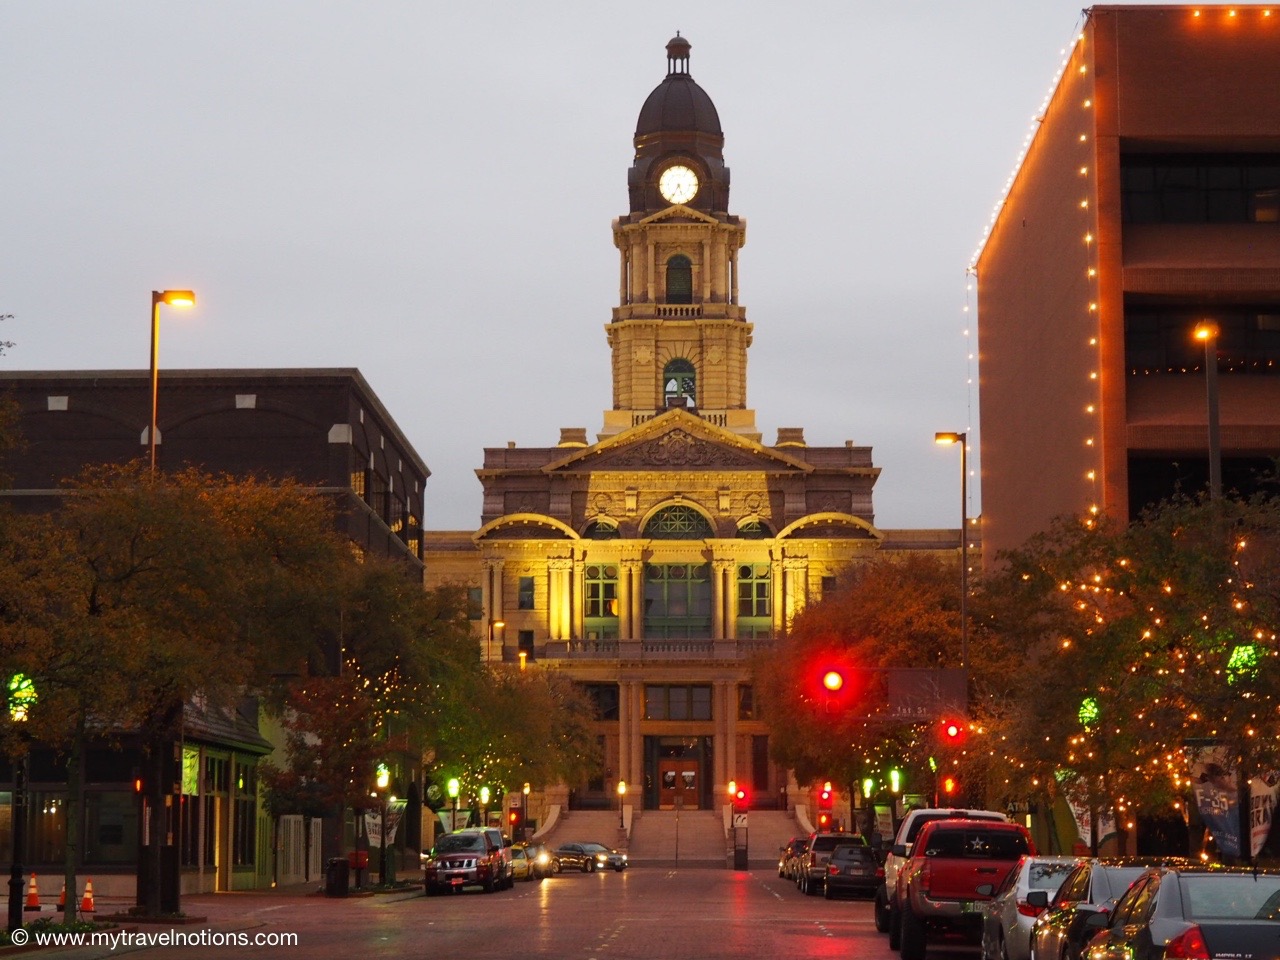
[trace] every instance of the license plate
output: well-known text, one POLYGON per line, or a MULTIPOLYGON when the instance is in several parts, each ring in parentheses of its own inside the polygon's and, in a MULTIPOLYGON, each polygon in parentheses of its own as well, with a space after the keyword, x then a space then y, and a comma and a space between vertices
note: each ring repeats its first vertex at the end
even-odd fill
POLYGON ((980 912, 980 906, 975 901, 961 901, 960 906, 961 912, 967 914, 980 912))

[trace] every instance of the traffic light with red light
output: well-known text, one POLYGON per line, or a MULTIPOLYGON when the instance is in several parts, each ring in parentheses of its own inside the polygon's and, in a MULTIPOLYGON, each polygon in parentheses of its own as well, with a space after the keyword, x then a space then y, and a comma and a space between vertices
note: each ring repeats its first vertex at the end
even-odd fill
POLYGON ((955 718, 944 718, 939 725, 939 735, 941 742, 945 745, 955 747, 963 745, 967 732, 967 724, 963 719, 955 718))
POLYGON ((824 783, 818 792, 817 803, 818 814, 817 827, 820 832, 828 832, 832 829, 833 817, 834 792, 830 781, 824 783))
POLYGON ((949 798, 955 795, 959 787, 959 781, 954 775, 948 774, 943 776, 941 785, 943 795, 949 798))
POLYGON ((521 826, 521 811, 517 808, 513 808, 509 811, 508 818, 508 823, 509 831, 513 836, 517 834, 521 826))
POLYGON ((747 790, 742 787, 737 787, 732 794, 732 807, 734 813, 747 813, 749 808, 749 795, 747 790))

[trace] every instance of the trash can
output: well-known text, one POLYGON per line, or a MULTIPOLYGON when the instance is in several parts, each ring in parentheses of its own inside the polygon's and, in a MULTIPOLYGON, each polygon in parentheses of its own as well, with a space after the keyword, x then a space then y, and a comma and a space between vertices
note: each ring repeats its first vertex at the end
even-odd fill
POLYGON ((325 883, 325 895, 331 897, 347 897, 349 890, 349 875, 350 866, 346 857, 328 859, 326 864, 325 883))

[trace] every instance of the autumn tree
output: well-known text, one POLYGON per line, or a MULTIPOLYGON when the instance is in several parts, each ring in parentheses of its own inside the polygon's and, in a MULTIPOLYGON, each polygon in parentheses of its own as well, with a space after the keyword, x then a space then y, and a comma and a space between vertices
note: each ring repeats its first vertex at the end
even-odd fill
POLYGON ((893 668, 944 668, 961 666, 959 572, 954 563, 924 554, 874 560, 856 567, 842 578, 835 591, 800 612, 784 641, 756 661, 754 675, 763 713, 772 730, 771 747, 775 760, 793 768, 799 782, 830 779, 851 789, 868 775, 884 784, 891 768, 902 769, 907 784, 931 791, 933 774, 928 766, 935 718, 905 720, 890 713, 886 670, 893 668), (817 684, 827 663, 840 664, 850 686, 831 710, 817 684))
MULTIPOLYGON (((184 704, 196 694, 216 709, 287 665, 316 656, 317 624, 324 622, 335 567, 348 553, 335 533, 327 504, 293 484, 215 477, 195 471, 158 475, 137 464, 90 467, 71 484, 60 509, 51 514, 14 520, 0 542, 0 652, 7 667, 33 678, 40 697, 29 712, 24 733, 62 750, 67 758, 68 802, 67 888, 74 890, 80 768, 86 732, 112 737, 139 729, 151 764, 146 774, 152 837, 161 836, 165 746, 179 739, 184 704)), ((150 913, 160 912, 160 844, 151 844, 140 868, 150 913)))

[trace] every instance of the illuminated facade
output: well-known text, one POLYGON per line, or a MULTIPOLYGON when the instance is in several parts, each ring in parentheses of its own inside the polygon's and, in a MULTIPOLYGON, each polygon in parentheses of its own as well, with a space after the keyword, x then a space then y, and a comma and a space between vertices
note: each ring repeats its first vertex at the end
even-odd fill
POLYGON ((975 265, 978 280, 984 557, 1017 546, 1057 515, 1134 517, 1148 503, 1205 487, 1210 462, 1205 358, 1215 355, 1192 337, 1198 320, 1213 320, 1220 330, 1216 353, 1223 489, 1250 492, 1280 444, 1280 8, 1259 6, 1100 6, 1091 9, 975 265))
POLYGON ((739 258, 747 223, 729 212, 729 172, 721 152, 724 139, 715 105, 689 74, 689 43, 677 36, 667 46, 668 74, 641 107, 627 182, 631 208, 612 223, 619 260, 619 301, 605 330, 611 353, 614 400, 593 443, 584 428, 562 428, 557 446, 488 448, 479 475, 484 489, 480 530, 426 533, 427 581, 470 585, 479 635, 489 660, 562 670, 587 688, 595 704, 607 771, 599 780, 574 787, 571 804, 605 806, 620 779, 629 784, 628 797, 645 809, 706 808, 720 804, 729 780, 750 786, 754 805, 772 805, 787 777, 768 757, 768 731, 757 717, 750 680, 750 658, 781 636, 793 614, 832 585, 840 571, 884 549, 958 550, 959 531, 885 532, 873 526, 872 489, 879 473, 867 446, 811 447, 800 428, 779 428, 775 444, 764 445, 747 401, 747 354, 753 331, 739 298, 739 258))

